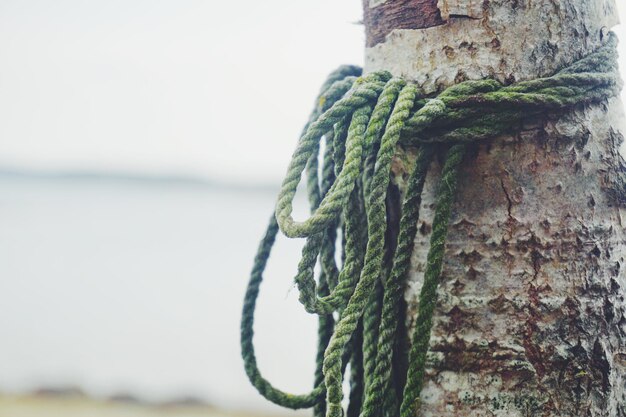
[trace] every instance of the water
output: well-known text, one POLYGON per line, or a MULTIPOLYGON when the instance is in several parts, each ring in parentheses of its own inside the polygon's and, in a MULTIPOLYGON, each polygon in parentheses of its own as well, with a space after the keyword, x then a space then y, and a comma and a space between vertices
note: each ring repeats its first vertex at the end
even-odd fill
MULTIPOLYGON (((78 385, 97 397, 126 391, 147 399, 161 399, 194 394, 222 407, 278 411, 253 391, 243 371, 238 338, 241 303, 254 252, 274 203, 275 191, 226 189, 191 183, 113 179, 61 179, 0 177, 0 391, 21 392, 43 386, 78 385)), ((256 327, 259 360, 263 371, 280 387, 299 393, 309 390, 313 371, 316 319, 302 310, 291 282, 301 244, 279 238, 262 287, 256 327)))

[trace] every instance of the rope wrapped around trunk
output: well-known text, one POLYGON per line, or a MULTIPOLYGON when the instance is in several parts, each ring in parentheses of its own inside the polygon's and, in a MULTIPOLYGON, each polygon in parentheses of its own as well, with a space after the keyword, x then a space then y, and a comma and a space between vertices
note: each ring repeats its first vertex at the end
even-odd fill
POLYGON ((315 108, 296 147, 265 235, 259 246, 245 296, 241 325, 241 347, 246 372, 251 382, 262 395, 276 404, 293 409, 313 408, 315 417, 342 417, 343 383, 346 366, 350 363, 350 394, 347 417, 414 417, 418 415, 438 286, 440 282, 448 223, 457 185, 457 177, 468 144, 512 131, 524 120, 548 112, 559 112, 580 104, 596 103, 618 94, 621 88, 616 59, 616 37, 611 33, 603 45, 595 52, 552 76, 505 86, 494 80, 467 81, 448 88, 435 97, 423 96, 418 86, 385 72, 370 73, 362 77, 360 68, 351 66, 342 67, 331 74, 323 86, 315 108), (255 306, 267 261, 279 229, 288 238, 306 238, 295 279, 300 294, 299 299, 306 311, 319 315, 317 368, 312 392, 296 395, 279 390, 263 377, 258 368, 252 339, 255 306), (435 154, 445 153, 417 316, 408 357, 396 342, 403 324, 402 302, 418 220, 422 191, 429 166, 435 154), (392 160, 398 144, 417 147, 417 157, 404 194, 398 233, 390 233, 387 216, 392 160), (293 201, 303 173, 306 177, 311 216, 300 223, 292 218, 293 201), (337 236, 342 237, 340 266, 336 263, 337 236), (314 268, 320 262, 320 275, 315 279, 314 268), (324 155, 319 155, 322 138, 325 143, 324 155))

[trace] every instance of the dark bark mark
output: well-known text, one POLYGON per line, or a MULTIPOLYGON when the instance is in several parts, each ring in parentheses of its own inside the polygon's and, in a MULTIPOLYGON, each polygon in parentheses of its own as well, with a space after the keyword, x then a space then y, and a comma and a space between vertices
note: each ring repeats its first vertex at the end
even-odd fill
POLYGON ((544 356, 541 347, 538 342, 537 332, 539 333, 538 323, 541 323, 541 316, 537 307, 539 303, 539 294, 540 290, 531 284, 528 291, 529 299, 530 302, 528 306, 528 316, 526 321, 525 332, 526 337, 522 340, 522 344, 525 350, 527 360, 531 363, 537 374, 539 381, 546 372, 544 356))
MULTIPOLYGON (((397 334, 391 368, 398 371, 392 373, 392 377, 394 380, 391 385, 395 387, 398 398, 401 401, 402 392, 403 388, 406 384, 406 378, 408 366, 408 353, 410 349, 410 342, 409 331, 404 320, 400 319, 398 322, 397 334)), ((408 311, 408 307, 406 301, 402 298, 400 301, 400 312, 399 317, 403 318, 407 317, 408 311)))
POLYGON ((606 351, 598 339, 596 341, 593 348, 591 360, 592 368, 592 373, 593 371, 595 381, 599 381, 602 385, 602 392, 609 392, 610 384, 610 375, 612 367, 608 360, 606 351))
POLYGON ((467 15, 457 14, 451 14, 450 13, 449 18, 466 19, 477 20, 481 20, 480 18, 467 15))
MULTIPOLYGON (((403 299, 400 304, 399 313, 399 317, 393 356, 390 389, 395 391, 396 397, 400 398, 402 388, 406 382, 406 375, 408 368, 408 361, 409 341, 408 332, 404 324, 403 318, 407 316, 407 306, 403 299)), ((393 260, 397 247, 400 225, 402 197, 400 191, 397 186, 393 184, 389 184, 387 193, 386 204, 386 212, 387 226, 385 240, 385 253, 383 261, 387 272, 385 276, 389 274, 393 265, 393 260)))
POLYGON ((388 188, 386 203, 386 207, 387 225, 385 241, 387 245, 385 255, 383 261, 387 268, 391 268, 393 261, 393 257, 395 253, 396 249, 400 226, 401 208, 401 197, 400 192, 397 186, 391 183, 388 188))
POLYGON ((614 158, 606 161, 613 161, 613 163, 608 163, 603 173, 603 187, 612 205, 620 207, 626 207, 626 163, 618 151, 624 139, 620 132, 611 129, 609 136, 609 140, 612 146, 611 151, 614 158))
POLYGON ((437 6, 438 0, 398 0, 388 1, 370 9, 369 0, 363 0, 364 18, 364 23, 366 35, 366 43, 367 47, 371 47, 385 40, 386 36, 394 29, 421 29, 441 25, 445 23, 437 6))

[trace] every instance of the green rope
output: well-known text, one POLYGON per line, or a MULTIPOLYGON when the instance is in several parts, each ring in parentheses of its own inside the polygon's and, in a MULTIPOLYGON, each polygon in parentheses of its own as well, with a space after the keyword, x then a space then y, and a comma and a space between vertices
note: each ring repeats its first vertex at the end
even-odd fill
POLYGON ((382 71, 357 78, 361 70, 356 67, 343 67, 332 73, 324 84, 294 153, 279 194, 275 213, 259 246, 245 296, 241 324, 241 346, 245 369, 252 384, 268 400, 288 408, 314 408, 314 417, 342 417, 344 372, 350 362, 350 391, 347 417, 413 417, 418 415, 439 284, 441 280, 448 224, 457 189, 458 175, 468 143, 491 138, 517 129, 524 120, 548 112, 561 112, 576 105, 597 103, 619 93, 622 84, 617 72, 615 35, 611 34, 600 49, 552 76, 505 86, 494 80, 467 81, 450 87, 435 97, 419 96, 419 87, 382 71), (256 360, 253 342, 254 311, 264 271, 279 228, 288 238, 306 238, 295 278, 300 301, 308 312, 318 315, 318 349, 313 391, 301 395, 290 394, 276 388, 262 376, 256 360), (402 326, 401 298, 405 288, 418 221, 423 188, 434 154, 446 150, 436 198, 436 207, 417 315, 407 366, 402 370, 403 352, 397 352, 398 329, 402 326), (397 235, 388 228, 387 212, 392 160, 399 145, 417 148, 417 157, 405 191, 397 235), (304 172, 311 211, 309 219, 299 222, 292 218, 293 200, 304 172), (336 262, 337 237, 341 240, 341 265, 336 262), (321 140, 326 144, 319 167, 321 140), (317 262, 321 265, 319 278, 314 278, 317 262))
POLYGON ((447 154, 442 173, 430 241, 430 249, 428 253, 423 285, 419 297, 418 315, 419 319, 414 330, 411 351, 409 357, 409 368, 401 408, 401 417, 415 417, 419 406, 419 395, 422 389, 426 359, 432 325, 432 318, 437 299, 437 290, 440 280, 449 218, 456 188, 458 171, 464 155, 466 145, 458 144, 452 146, 447 154))
MULTIPOLYGON (((295 409, 313 407, 323 401, 325 390, 322 377, 312 391, 301 395, 295 395, 277 389, 261 374, 257 363, 253 341, 254 332, 253 327, 256 304, 265 269, 278 231, 278 226, 275 216, 272 214, 265 234, 258 247, 244 299, 240 333, 241 347, 245 370, 251 382, 262 395, 269 400, 284 407, 295 409)), ((350 88, 345 82, 354 82, 353 77, 360 74, 360 68, 351 66, 344 66, 329 75, 317 100, 316 106, 304 130, 306 132, 310 124, 317 119, 325 106, 330 107, 350 88)), ((317 368, 321 370, 322 366, 323 355, 319 355, 317 368)), ((320 335, 324 334, 323 328, 319 328, 320 335)), ((320 327, 326 326, 322 323, 320 327)))
POLYGON ((378 340, 376 366, 372 381, 362 410, 361 417, 370 417, 378 414, 381 405, 390 380, 392 365, 393 346, 395 341, 399 317, 399 302, 404 289, 404 279, 409 271, 411 254, 416 233, 421 201, 421 195, 432 153, 430 148, 421 147, 418 151, 415 167, 409 179, 405 199, 403 205, 403 215, 401 219, 398 243, 394 258, 391 276, 385 283, 385 287, 378 340))
POLYGON ((382 305, 382 297, 383 293, 382 284, 379 279, 374 285, 374 289, 367 303, 364 311, 362 320, 363 326, 362 348, 363 352, 363 367, 365 386, 364 388, 366 393, 370 390, 369 386, 373 378, 376 365, 376 352, 382 305))
POLYGON ((343 396, 342 388, 341 357, 347 342, 354 331, 368 301, 376 280, 380 277, 382 263, 386 225, 385 208, 385 198, 390 178, 389 173, 392 158, 403 127, 415 100, 417 89, 416 85, 410 84, 403 88, 391 115, 384 134, 382 138, 369 196, 369 206, 367 211, 368 231, 368 238, 363 269, 360 278, 348 303, 336 327, 325 354, 323 368, 326 387, 327 417, 341 417, 343 412, 341 404, 343 396))
POLYGON ((359 323, 353 337, 353 341, 355 345, 352 351, 352 356, 350 362, 350 385, 349 404, 347 410, 347 417, 357 417, 359 416, 362 404, 364 391, 363 383, 364 379, 363 368, 362 339, 363 332, 362 323, 359 323))

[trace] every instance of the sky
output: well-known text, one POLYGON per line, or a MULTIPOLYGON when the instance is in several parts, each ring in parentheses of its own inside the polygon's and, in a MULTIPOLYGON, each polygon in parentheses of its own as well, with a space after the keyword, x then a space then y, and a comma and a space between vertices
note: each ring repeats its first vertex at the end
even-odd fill
MULTIPOLYGON (((283 174, 302 125, 309 112, 318 89, 326 74, 342 63, 363 63, 363 37, 360 0, 268 0, 260 1, 156 0, 0 0, 0 167, 49 171, 83 170, 139 174, 196 176, 225 182, 246 183, 278 183, 283 174)), ((626 57, 626 43, 621 43, 622 57, 626 57)), ((623 25, 616 30, 626 40, 623 25)), ((626 10, 621 10, 622 20, 626 20, 626 10)))

